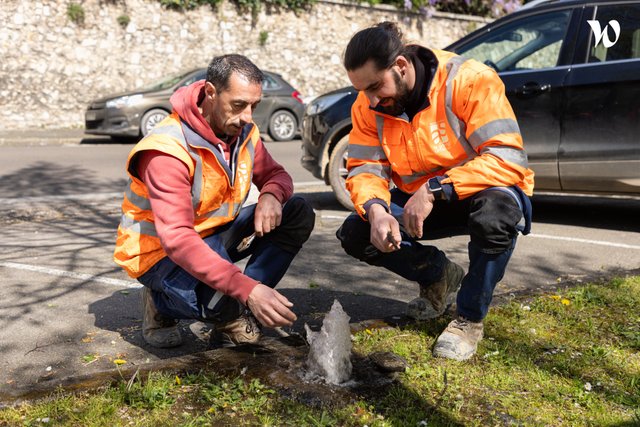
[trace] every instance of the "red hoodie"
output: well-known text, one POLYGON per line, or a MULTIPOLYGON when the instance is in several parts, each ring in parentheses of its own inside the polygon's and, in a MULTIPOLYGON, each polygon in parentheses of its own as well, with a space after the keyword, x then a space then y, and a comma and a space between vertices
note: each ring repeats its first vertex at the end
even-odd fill
MULTIPOLYGON (((179 159, 158 151, 142 151, 137 162, 137 172, 147 187, 157 232, 164 250, 174 262, 203 283, 236 299, 245 304, 248 296, 258 282, 244 275, 238 267, 224 259, 206 245, 194 228, 194 214, 191 198, 191 185, 188 167, 179 159)), ((213 145, 211 149, 218 150, 220 145, 223 149, 227 160, 231 149, 228 144, 217 138, 207 122, 197 109, 204 96, 204 79, 176 91, 170 100, 173 108, 185 122, 201 136, 213 145)), ((253 173, 253 182, 262 194, 271 192, 282 204, 291 197, 293 190, 292 179, 282 166, 271 157, 260 140, 255 149, 253 173)))

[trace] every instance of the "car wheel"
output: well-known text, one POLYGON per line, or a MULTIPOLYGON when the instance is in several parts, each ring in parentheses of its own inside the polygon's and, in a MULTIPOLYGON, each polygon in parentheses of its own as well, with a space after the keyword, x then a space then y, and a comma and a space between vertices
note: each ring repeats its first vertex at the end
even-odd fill
POLYGON ((153 128, 161 121, 168 116, 168 112, 162 109, 152 109, 144 114, 141 120, 140 127, 141 133, 143 137, 148 135, 153 128))
POLYGON ((347 164, 349 136, 347 135, 340 140, 335 146, 331 154, 328 167, 329 168, 328 172, 329 182, 338 201, 341 205, 350 210, 354 209, 349 193, 346 188, 346 180, 348 173, 347 168, 347 164))
POLYGON ((269 134, 275 141, 288 141, 294 138, 297 128, 297 121, 294 115, 288 111, 284 110, 279 110, 272 114, 269 121, 269 134))

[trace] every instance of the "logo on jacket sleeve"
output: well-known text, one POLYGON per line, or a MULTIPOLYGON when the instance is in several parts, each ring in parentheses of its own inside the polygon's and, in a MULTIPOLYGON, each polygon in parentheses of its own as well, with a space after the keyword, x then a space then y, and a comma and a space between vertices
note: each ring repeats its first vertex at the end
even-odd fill
POLYGON ((444 121, 439 121, 430 123, 429 128, 431 139, 433 146, 433 150, 436 152, 440 152, 445 150, 449 142, 446 130, 446 125, 444 121))

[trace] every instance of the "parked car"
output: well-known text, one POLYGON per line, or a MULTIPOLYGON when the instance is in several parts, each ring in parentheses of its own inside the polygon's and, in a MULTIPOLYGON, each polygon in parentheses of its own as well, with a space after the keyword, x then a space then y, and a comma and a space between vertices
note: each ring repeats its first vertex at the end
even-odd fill
MULTIPOLYGON (((147 135, 153 127, 171 112, 170 97, 177 89, 202 79, 206 78, 206 67, 166 78, 150 86, 102 98, 92 102, 85 113, 85 132, 89 134, 108 135, 115 139, 132 139, 147 135)), ((263 70, 264 76, 262 100, 253 114, 254 121, 262 131, 267 131, 272 138, 277 141, 291 140, 300 130, 304 108, 301 94, 278 74, 263 70)))
MULTIPOLYGON (((604 195, 640 195, 640 1, 570 1, 542 1, 498 20, 462 38, 445 49, 487 64, 496 70, 505 84, 507 96, 515 111, 529 158, 529 165, 535 172, 535 193, 586 193, 604 195), (598 21, 606 35, 593 31, 588 21, 598 21), (617 39, 610 23, 616 20, 621 28, 617 39)), ((348 138, 351 127, 350 109, 358 94, 351 86, 320 96, 307 105, 304 121, 302 166, 331 185, 339 201, 346 207, 352 207, 345 185, 348 138)))

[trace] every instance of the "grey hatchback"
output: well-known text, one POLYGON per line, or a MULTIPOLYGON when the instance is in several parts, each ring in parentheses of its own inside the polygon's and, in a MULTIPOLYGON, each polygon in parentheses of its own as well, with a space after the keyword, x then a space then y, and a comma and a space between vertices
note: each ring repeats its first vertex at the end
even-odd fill
MULTIPOLYGON (((129 140, 147 135, 154 126, 171 112, 170 97, 177 89, 202 79, 206 78, 206 68, 200 68, 166 78, 147 87, 98 99, 91 103, 85 113, 85 133, 90 134, 111 136, 113 140, 129 140)), ((263 70, 264 75, 262 100, 253 114, 253 118, 259 129, 268 132, 272 139, 279 141, 292 140, 300 130, 304 108, 301 94, 278 74, 263 70)))

